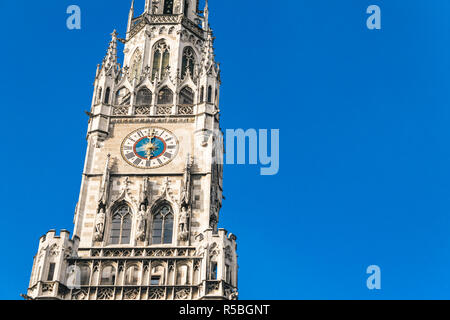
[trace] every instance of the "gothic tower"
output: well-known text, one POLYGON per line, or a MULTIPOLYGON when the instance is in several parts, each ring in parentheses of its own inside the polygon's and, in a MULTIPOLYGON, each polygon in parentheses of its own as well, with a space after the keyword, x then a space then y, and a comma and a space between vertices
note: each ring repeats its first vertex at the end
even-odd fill
POLYGON ((146 0, 144 12, 135 18, 134 0, 130 10, 126 35, 121 39, 114 30, 104 61, 97 68, 87 134, 87 149, 80 193, 74 219, 74 235, 63 229, 58 236, 53 229, 41 237, 38 252, 35 257, 27 299, 132 300, 213 299, 237 299, 237 272, 236 237, 225 230, 217 228, 222 201, 222 171, 223 141, 220 134, 219 118, 220 69, 215 60, 213 45, 214 36, 208 22, 209 11, 207 0, 204 11, 198 11, 198 0, 146 0), (124 50, 123 68, 118 61, 118 46, 123 44, 124 50))

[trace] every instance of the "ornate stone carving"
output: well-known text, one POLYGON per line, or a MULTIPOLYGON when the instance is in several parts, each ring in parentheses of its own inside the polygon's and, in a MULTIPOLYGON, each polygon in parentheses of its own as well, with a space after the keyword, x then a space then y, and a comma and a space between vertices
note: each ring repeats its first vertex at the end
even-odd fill
POLYGON ((141 241, 145 241, 146 236, 147 220, 147 215, 146 208, 145 204, 141 204, 140 209, 137 215, 137 220, 136 224, 137 228, 136 233, 136 240, 141 241))
POLYGON ((110 288, 100 288, 99 290, 98 288, 97 299, 100 300, 112 300, 114 297, 114 289, 110 288))
POLYGON ((186 288, 180 288, 175 290, 175 299, 180 300, 185 300, 189 299, 190 293, 190 289, 186 288))
POLYGON ((165 290, 162 288, 151 288, 150 287, 148 296, 150 300, 161 300, 165 298, 165 290))
POLYGON ((97 214, 95 222, 95 241, 101 241, 103 240, 105 225, 106 218, 105 209, 103 208, 101 208, 99 212, 97 214))
POLYGON ((139 294, 139 289, 125 289, 124 294, 124 299, 127 300, 136 300, 138 298, 139 294))
POLYGON ((77 290, 72 293, 72 299, 75 300, 86 300, 88 294, 87 290, 83 289, 79 289, 81 290, 77 290))

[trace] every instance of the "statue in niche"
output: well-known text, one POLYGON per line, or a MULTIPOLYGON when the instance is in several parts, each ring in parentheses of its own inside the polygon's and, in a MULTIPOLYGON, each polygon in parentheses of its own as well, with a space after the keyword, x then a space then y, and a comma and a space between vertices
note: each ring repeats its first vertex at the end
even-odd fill
POLYGON ((139 241, 145 241, 146 233, 146 208, 145 204, 141 204, 140 209, 137 216, 137 228, 136 239, 139 241))
POLYGON ((101 208, 96 217, 95 224, 96 231, 95 234, 96 241, 102 241, 103 239, 104 229, 106 216, 104 208, 101 208))
POLYGON ((190 216, 188 211, 186 207, 183 206, 181 209, 179 225, 180 239, 180 240, 185 241, 188 239, 189 231, 188 232, 189 226, 189 220, 190 216))
POLYGON ((180 220, 180 231, 181 233, 186 232, 188 231, 188 227, 189 215, 187 211, 186 207, 183 207, 181 211, 180 220))

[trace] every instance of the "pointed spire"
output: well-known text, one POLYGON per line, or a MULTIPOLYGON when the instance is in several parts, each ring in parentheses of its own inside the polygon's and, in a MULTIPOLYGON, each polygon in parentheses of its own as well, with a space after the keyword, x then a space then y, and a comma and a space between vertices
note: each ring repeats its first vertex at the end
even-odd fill
POLYGON ((118 33, 115 29, 112 34, 111 33, 112 38, 110 42, 109 47, 107 51, 107 53, 103 61, 103 69, 104 67, 106 72, 107 71, 112 67, 116 67, 117 65, 117 37, 118 33))
POLYGON ((132 21, 134 17, 134 0, 132 0, 131 6, 129 14, 127 30, 127 35, 130 32, 132 24, 132 21))
POLYGON ((204 30, 208 31, 209 29, 209 5, 208 0, 205 0, 204 17, 204 27, 203 25, 204 30))

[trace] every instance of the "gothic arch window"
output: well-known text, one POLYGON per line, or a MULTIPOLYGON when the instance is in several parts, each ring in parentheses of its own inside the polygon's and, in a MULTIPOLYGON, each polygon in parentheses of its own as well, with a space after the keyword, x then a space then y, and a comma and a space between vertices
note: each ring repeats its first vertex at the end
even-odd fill
POLYGON ((208 88, 207 100, 210 104, 212 101, 212 88, 210 85, 208 88))
POLYGON ((107 266, 102 269, 100 284, 103 285, 115 285, 116 275, 116 271, 115 267, 111 266, 107 266))
POLYGON ((96 103, 100 103, 102 100, 102 90, 101 86, 98 90, 98 94, 96 98, 96 103))
POLYGON ((125 285, 138 285, 139 281, 139 268, 135 265, 127 268, 125 276, 125 285))
POLYGON ((205 90, 204 86, 202 86, 200 92, 200 102, 204 102, 204 90, 205 90))
POLYGON ((157 104, 160 105, 164 105, 173 104, 173 93, 168 87, 164 87, 159 91, 158 96, 157 104))
POLYGON ((218 265, 216 261, 211 261, 210 264, 209 280, 218 280, 218 265))
POLYGON ((152 70, 152 79, 156 79, 155 78, 157 75, 160 80, 165 74, 168 70, 169 65, 170 61, 170 49, 164 41, 159 41, 154 47, 153 61, 152 70))
POLYGON ((130 104, 130 100, 131 98, 129 90, 127 88, 123 87, 116 92, 116 104, 119 105, 128 105, 130 104))
POLYGON ((113 216, 112 214, 112 219, 110 235, 110 244, 128 244, 130 243, 132 223, 131 211, 128 205, 122 205, 115 210, 113 216))
POLYGON ((129 80, 132 81, 135 79, 138 80, 140 79, 142 68, 142 54, 141 54, 139 49, 136 49, 136 50, 132 57, 131 62, 131 68, 129 74, 129 80))
POLYGON ((182 265, 178 266, 177 270, 176 285, 188 285, 189 283, 189 267, 186 265, 182 265))
POLYGON ((189 3, 189 2, 190 1, 186 0, 183 2, 185 3, 184 8, 184 14, 187 18, 188 17, 189 3))
POLYGON ((172 210, 170 206, 166 204, 157 209, 153 216, 152 229, 152 234, 151 232, 152 240, 152 245, 161 244, 172 244, 173 230, 174 216, 172 210))
POLYGON ((136 105, 140 106, 145 105, 150 105, 152 102, 152 95, 151 91, 147 88, 146 89, 145 87, 138 90, 136 97, 136 105))
POLYGON ((184 105, 193 105, 194 103, 194 92, 191 88, 186 86, 180 91, 179 98, 179 104, 184 105))
POLYGON ((80 267, 79 265, 80 271, 80 285, 84 286, 88 286, 90 283, 90 267, 87 265, 81 265, 80 267))
POLYGON ((152 268, 150 284, 153 286, 157 286, 165 284, 164 283, 164 278, 165 270, 163 266, 159 265, 152 268))
POLYGON ((183 79, 186 77, 188 70, 189 70, 191 77, 193 76, 194 72, 195 59, 195 55, 194 51, 191 47, 187 47, 183 50, 182 67, 182 71, 181 75, 183 79))
POLYGON ((110 95, 111 93, 111 89, 108 87, 106 90, 105 94, 104 103, 105 104, 109 104, 110 95))
POLYGON ((164 9, 163 14, 173 14, 174 0, 165 0, 164 3, 164 9))

